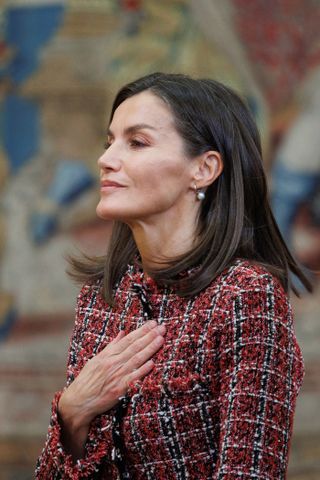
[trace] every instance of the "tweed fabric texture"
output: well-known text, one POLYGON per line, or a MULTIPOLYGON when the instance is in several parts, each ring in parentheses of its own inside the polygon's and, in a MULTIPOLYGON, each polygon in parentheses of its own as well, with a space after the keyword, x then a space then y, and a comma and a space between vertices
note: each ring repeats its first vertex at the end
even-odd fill
MULTIPOLYGON (((152 279, 145 279, 142 272, 131 264, 116 289, 116 306, 112 308, 101 298, 99 285, 84 285, 78 297, 75 325, 70 346, 67 371, 67 386, 73 380, 87 361, 103 349, 117 334, 120 329, 128 333, 145 322, 145 313, 137 285, 143 286, 150 310, 149 315, 167 328, 164 344, 154 357, 155 366, 150 374, 130 387, 127 397, 127 404, 120 426, 120 433, 128 477, 134 480, 198 480, 213 479, 218 480, 253 479, 278 480, 285 479, 296 398, 302 383, 304 372, 303 358, 295 335, 291 310, 288 298, 278 280, 261 267, 239 259, 198 295, 191 299, 181 298, 172 291, 158 287, 152 279)), ((86 445, 86 455, 74 465, 70 455, 66 454, 60 441, 60 427, 57 415, 57 405, 62 392, 58 392, 53 400, 51 421, 45 446, 37 464, 36 478, 44 480, 96 478, 114 480, 120 478, 116 465, 113 438, 115 408, 99 416, 92 422, 86 445)))

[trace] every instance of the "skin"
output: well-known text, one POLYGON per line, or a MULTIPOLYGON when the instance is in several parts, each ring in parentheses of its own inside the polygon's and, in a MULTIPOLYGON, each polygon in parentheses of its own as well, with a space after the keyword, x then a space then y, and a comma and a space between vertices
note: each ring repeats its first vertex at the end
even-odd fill
POLYGON ((174 126, 174 118, 169 108, 164 101, 149 91, 145 91, 126 100, 117 108, 110 126, 107 141, 107 148, 98 161, 101 181, 108 180, 120 183, 123 187, 101 189, 101 198, 97 208, 97 215, 106 220, 118 220, 128 224, 132 230, 144 267, 155 266, 157 260, 179 255, 192 247, 194 240, 199 204, 195 195, 195 187, 204 188, 212 183, 220 174, 223 167, 220 154, 215 151, 210 151, 191 159, 186 156, 183 140, 174 126))
POLYGON ((159 349, 164 342, 165 326, 157 326, 157 321, 149 321, 136 330, 125 336, 123 331, 104 349, 94 357, 89 360, 76 378, 64 392, 60 399, 58 409, 62 432, 62 441, 66 449, 72 456, 74 461, 83 456, 85 443, 89 430, 91 421, 98 415, 112 408, 126 392, 130 384, 147 375, 152 369, 154 365, 151 358, 159 349))
MULTIPOLYGON (((221 157, 217 151, 209 151, 191 159, 186 156, 183 140, 175 128, 173 116, 168 106, 159 98, 150 92, 146 91, 125 100, 116 110, 108 132, 107 148, 98 161, 101 182, 101 196, 97 209, 97 215, 106 220, 118 220, 128 224, 132 231, 145 269, 156 266, 159 261, 181 254, 193 247, 200 201, 196 199, 195 188, 204 189, 219 176, 223 168, 221 157), (117 182, 118 186, 108 182, 117 182)), ((62 394, 58 407, 63 436, 62 441, 75 460, 82 457, 91 421, 98 415, 112 408, 126 392, 130 383, 147 375, 153 367, 152 357, 164 343, 165 326, 156 326, 156 321, 151 321, 126 336, 121 333, 100 353, 88 361, 74 381, 62 394)))

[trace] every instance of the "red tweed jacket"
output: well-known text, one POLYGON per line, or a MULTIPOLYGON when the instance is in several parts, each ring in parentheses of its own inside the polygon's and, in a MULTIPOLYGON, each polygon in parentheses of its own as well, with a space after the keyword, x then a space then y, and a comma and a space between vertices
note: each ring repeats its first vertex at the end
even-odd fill
POLYGON ((146 315, 166 325, 167 331, 164 344, 155 356, 155 368, 147 377, 132 386, 123 404, 97 417, 92 423, 86 446, 86 456, 74 465, 60 442, 60 428, 57 416, 57 405, 61 392, 55 395, 47 441, 37 464, 36 478, 41 480, 66 479, 83 479, 184 480, 285 479, 296 398, 301 386, 304 370, 302 355, 295 336, 291 311, 287 297, 278 281, 261 267, 239 259, 206 289, 193 299, 184 299, 169 290, 159 288, 151 279, 144 280, 143 273, 136 267, 130 266, 116 289, 116 307, 109 307, 99 294, 99 285, 83 287, 78 298, 75 328, 71 340, 67 372, 67 383, 72 382, 87 360, 104 348, 120 329, 130 332, 145 321, 146 315))

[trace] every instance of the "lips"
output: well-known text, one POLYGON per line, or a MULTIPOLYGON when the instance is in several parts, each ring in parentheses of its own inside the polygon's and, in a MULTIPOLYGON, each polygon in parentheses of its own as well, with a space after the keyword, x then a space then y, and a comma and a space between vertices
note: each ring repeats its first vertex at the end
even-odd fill
POLYGON ((120 184, 117 182, 108 180, 104 180, 100 182, 101 188, 114 187, 118 187, 120 188, 125 186, 120 184))

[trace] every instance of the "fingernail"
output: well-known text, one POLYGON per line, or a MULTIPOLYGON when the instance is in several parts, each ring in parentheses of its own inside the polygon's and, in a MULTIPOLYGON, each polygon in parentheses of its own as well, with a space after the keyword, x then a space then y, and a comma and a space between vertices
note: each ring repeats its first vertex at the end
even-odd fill
POLYGON ((160 346, 161 345, 162 345, 164 341, 164 337, 160 336, 159 335, 156 339, 156 344, 160 346))
POLYGON ((161 325, 157 327, 157 332, 161 334, 165 333, 166 331, 166 327, 163 325, 161 325))
POLYGON ((147 322, 150 327, 153 328, 154 328, 158 325, 156 321, 154 320, 149 321, 147 322))

